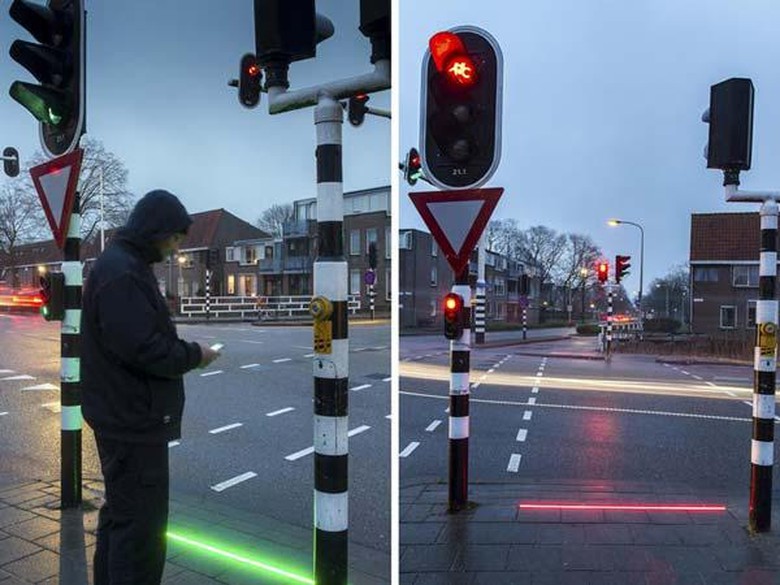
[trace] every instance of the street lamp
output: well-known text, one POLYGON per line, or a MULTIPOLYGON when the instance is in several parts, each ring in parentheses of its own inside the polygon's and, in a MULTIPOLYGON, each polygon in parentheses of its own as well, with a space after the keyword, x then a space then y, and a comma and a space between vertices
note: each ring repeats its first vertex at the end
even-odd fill
POLYGON ((581 289, 581 322, 584 323, 585 321, 585 285, 589 272, 586 267, 581 267, 579 272, 581 281, 580 287, 581 289))
POLYGON ((641 237, 640 244, 640 264, 639 287, 638 306, 640 317, 640 326, 643 322, 642 295, 643 293, 643 267, 644 245, 644 232, 643 227, 639 224, 634 222, 618 219, 611 219, 606 223, 613 227, 623 224, 629 225, 639 228, 641 237))

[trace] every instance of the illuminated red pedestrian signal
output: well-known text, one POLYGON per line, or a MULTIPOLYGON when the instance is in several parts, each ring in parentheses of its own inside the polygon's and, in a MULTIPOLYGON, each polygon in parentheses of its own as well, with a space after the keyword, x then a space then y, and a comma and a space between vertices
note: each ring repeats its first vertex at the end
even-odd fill
POLYGON ((597 266, 597 271, 598 279, 600 283, 606 283, 608 280, 609 266, 607 262, 599 262, 597 266))
POLYGON ((421 159, 419 153, 416 148, 411 148, 407 155, 404 166, 404 177, 408 184, 412 186, 416 184, 417 180, 422 176, 421 165, 421 159))
POLYGON ((424 173, 427 179, 442 188, 474 188, 486 182, 496 170, 500 157, 501 120, 502 64, 500 48, 494 39, 486 32, 475 27, 461 27, 434 34, 429 41, 429 50, 423 62, 422 121, 421 149, 424 173))
POLYGON ((369 99, 368 94, 359 94, 349 98, 348 107, 348 119, 351 125, 356 127, 361 125, 364 121, 365 115, 368 111, 368 108, 366 104, 369 99))
POLYGON ((239 102, 244 106, 248 108, 254 108, 259 104, 261 91, 262 79, 262 71, 254 54, 247 53, 241 58, 240 67, 240 73, 238 89, 238 94, 239 102))
POLYGON ((444 297, 444 332, 445 338, 452 340, 458 339, 462 336, 464 327, 463 304, 464 306, 463 298, 460 294, 450 292, 444 297))

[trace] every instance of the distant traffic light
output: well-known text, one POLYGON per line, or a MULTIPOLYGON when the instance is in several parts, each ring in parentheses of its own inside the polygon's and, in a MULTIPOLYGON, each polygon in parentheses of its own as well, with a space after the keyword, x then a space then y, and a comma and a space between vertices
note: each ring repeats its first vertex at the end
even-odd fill
POLYGON ((421 168, 421 159, 418 150, 412 147, 407 154, 404 167, 404 177, 408 184, 412 186, 416 184, 417 180, 421 177, 422 173, 421 168))
POLYGON ((248 53, 241 58, 238 88, 238 98, 240 103, 247 108, 253 108, 257 106, 260 100, 262 80, 262 71, 254 54, 248 53))
POLYGON ((444 334, 446 339, 454 340, 458 339, 463 335, 464 324, 463 305, 464 307, 463 297, 459 294, 450 292, 444 298, 444 334))
POLYGON ((10 56, 29 71, 36 78, 40 85, 15 80, 10 87, 9 93, 12 98, 24 106, 40 123, 40 133, 42 145, 49 155, 55 157, 72 151, 77 145, 84 128, 84 19, 83 0, 49 0, 48 5, 44 6, 27 0, 13 0, 9 13, 12 19, 23 26, 41 45, 17 39, 12 43, 9 52, 10 56))
POLYGON ((731 171, 749 170, 751 163, 754 89, 751 79, 732 78, 710 87, 710 105, 702 117, 702 121, 709 123, 708 141, 706 149, 707 167, 731 171))
POLYGON ((426 176, 439 187, 467 188, 479 186, 488 180, 497 167, 500 157, 501 121, 501 78, 502 60, 499 46, 488 33, 474 27, 462 27, 434 34, 429 41, 429 57, 423 61, 422 134, 421 140, 422 156, 426 176))
POLYGON ((19 173, 19 157, 17 149, 10 147, 6 147, 3 151, 3 165, 5 174, 10 177, 16 177, 19 173))
POLYGON ((624 276, 629 275, 630 262, 631 256, 616 255, 615 260, 615 282, 619 284, 624 276))
POLYGON ((370 242, 368 250, 368 262, 369 266, 372 270, 377 268, 377 248, 375 242, 370 242))
POLYGON ((350 97, 348 103, 348 119, 351 125, 356 127, 361 125, 364 121, 365 115, 368 111, 366 104, 369 99, 368 94, 358 94, 358 95, 350 97))
POLYGON ((62 321, 64 317, 65 275, 61 272, 50 272, 40 277, 40 292, 43 303, 41 309, 41 313, 47 321, 62 321))
POLYGON ((608 280, 609 267, 608 262, 603 261, 598 263, 597 268, 597 273, 598 279, 600 283, 606 283, 608 280))

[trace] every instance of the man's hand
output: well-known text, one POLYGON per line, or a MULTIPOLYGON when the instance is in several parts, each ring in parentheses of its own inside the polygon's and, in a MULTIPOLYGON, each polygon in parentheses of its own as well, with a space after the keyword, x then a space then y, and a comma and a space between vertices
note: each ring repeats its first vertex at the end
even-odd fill
POLYGON ((199 342, 199 345, 201 349, 202 357, 200 362, 197 368, 205 368, 218 357, 221 356, 219 352, 212 349, 207 345, 199 342))

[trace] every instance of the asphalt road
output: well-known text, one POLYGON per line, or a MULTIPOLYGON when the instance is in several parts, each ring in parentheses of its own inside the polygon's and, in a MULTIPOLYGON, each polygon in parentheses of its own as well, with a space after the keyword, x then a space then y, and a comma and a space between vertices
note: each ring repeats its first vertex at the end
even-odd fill
MULTIPOLYGON (((170 445, 171 463, 171 491, 201 497, 240 510, 250 510, 302 527, 311 527, 313 515, 313 457, 311 452, 313 431, 312 331, 310 327, 257 327, 246 324, 179 325, 179 336, 191 340, 225 343, 221 357, 204 370, 195 370, 184 377, 187 397, 181 441, 170 445)), ((59 476, 59 323, 47 323, 35 315, 0 315, 0 474, 6 481, 59 476)), ((358 325, 350 327, 349 486, 350 540, 382 551, 390 549, 390 334, 389 325, 358 325)), ((83 437, 83 477, 101 477, 91 431, 85 426, 83 437)))
MULTIPOLYGON (((616 354, 611 362, 553 356, 573 349, 583 356, 597 356, 593 339, 476 350, 471 354, 471 373, 469 478, 471 482, 562 482, 585 485, 591 482, 645 482, 659 486, 686 485, 692 493, 704 494, 714 486, 739 496, 748 497, 752 404, 752 368, 707 365, 691 366, 665 365, 648 356, 616 354)), ((448 479, 448 350, 443 338, 424 352, 402 337, 400 351, 400 485, 448 479)), ((775 465, 775 482, 780 481, 780 473, 775 465)))

